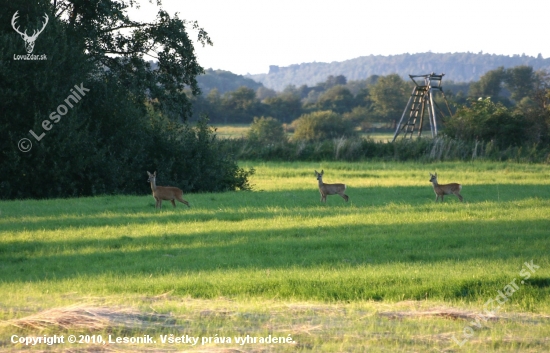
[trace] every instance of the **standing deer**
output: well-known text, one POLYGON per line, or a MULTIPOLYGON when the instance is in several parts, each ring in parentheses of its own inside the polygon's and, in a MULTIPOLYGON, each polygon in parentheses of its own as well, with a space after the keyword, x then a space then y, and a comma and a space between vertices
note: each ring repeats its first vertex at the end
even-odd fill
POLYGON ((152 174, 147 171, 149 177, 148 182, 150 182, 153 195, 156 201, 155 208, 162 208, 162 200, 170 200, 174 208, 176 207, 175 200, 177 200, 182 203, 190 207, 189 203, 183 199, 183 191, 177 187, 165 186, 156 186, 156 171, 152 174))
POLYGON ((315 169, 315 175, 319 183, 319 189, 321 196, 321 202, 326 202, 326 195, 333 195, 337 194, 341 196, 347 203, 349 197, 344 193, 346 189, 346 185, 341 183, 335 184, 327 184, 323 183, 322 177, 324 173, 323 169, 319 174, 315 169))
POLYGON ((430 173, 431 177, 429 181, 433 183, 433 188, 436 195, 436 203, 441 196, 442 203, 445 195, 449 195, 453 194, 457 196, 460 201, 463 202, 463 198, 460 194, 461 188, 462 190, 462 185, 457 183, 446 184, 440 185, 437 180, 437 173, 434 175, 430 173))

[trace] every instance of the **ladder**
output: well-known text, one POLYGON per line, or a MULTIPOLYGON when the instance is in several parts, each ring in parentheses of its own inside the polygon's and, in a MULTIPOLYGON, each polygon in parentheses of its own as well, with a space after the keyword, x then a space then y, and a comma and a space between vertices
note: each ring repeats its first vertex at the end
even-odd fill
POLYGON ((427 75, 408 75, 415 84, 410 97, 397 126, 392 142, 395 141, 399 134, 403 134, 404 138, 412 139, 413 134, 417 131, 417 136, 420 137, 422 133, 424 122, 425 112, 428 111, 428 116, 432 138, 437 136, 437 127, 435 105, 433 94, 434 89, 442 93, 450 115, 451 113, 450 108, 442 89, 441 85, 441 81, 444 74, 438 75, 432 73, 427 75), (423 83, 416 82, 415 78, 424 78, 423 83), (407 121, 403 121, 407 115, 407 121))

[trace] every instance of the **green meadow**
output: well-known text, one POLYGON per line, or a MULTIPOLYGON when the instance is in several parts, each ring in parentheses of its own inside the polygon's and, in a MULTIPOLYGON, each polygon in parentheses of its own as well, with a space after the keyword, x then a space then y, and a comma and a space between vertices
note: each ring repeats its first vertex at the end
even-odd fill
MULTIPOLYGON (((108 343, 99 347, 113 351, 185 351, 308 352, 547 352, 550 348, 550 165, 487 162, 422 164, 418 163, 371 163, 311 162, 289 163, 241 162, 242 167, 257 169, 252 179, 253 191, 184 195, 191 208, 179 203, 175 209, 165 200, 162 210, 156 210, 144 170, 143 196, 105 196, 90 198, 0 201, 0 351, 35 349, 58 351, 95 350, 94 343, 28 346, 11 342, 12 336, 61 335, 141 336, 149 334, 158 341, 153 345, 108 343), (463 184, 464 204, 452 195, 437 204, 428 173, 437 171, 440 184, 455 182, 463 184), (347 183, 348 203, 338 196, 328 196, 326 205, 321 203, 314 172, 323 170, 325 183, 347 183), (197 345, 161 342, 161 335, 198 337, 197 345), (284 343, 258 343, 251 339, 270 336, 290 338, 284 343), (497 310, 493 299, 493 315, 485 315, 486 303, 503 293, 497 310), (234 339, 249 335, 251 341, 241 344, 234 339)), ((161 172, 157 184, 163 185, 161 172)))
MULTIPOLYGON (((250 124, 221 124, 219 125, 214 125, 216 132, 217 137, 223 139, 237 139, 241 138, 246 137, 248 132, 250 128, 250 124)), ((392 141, 394 134, 393 132, 382 132, 384 133, 376 132, 370 132, 366 133, 361 133, 362 137, 371 139, 378 142, 388 142, 392 141)), ((294 133, 287 133, 287 137, 292 137, 294 133)))

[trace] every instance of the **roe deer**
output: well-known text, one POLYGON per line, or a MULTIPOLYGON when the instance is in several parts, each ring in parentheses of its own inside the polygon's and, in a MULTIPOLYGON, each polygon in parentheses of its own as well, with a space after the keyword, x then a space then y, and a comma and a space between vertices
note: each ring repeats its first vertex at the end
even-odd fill
POLYGON ((341 183, 337 184, 327 184, 323 183, 322 176, 324 173, 323 169, 319 174, 315 169, 315 175, 319 183, 319 189, 321 196, 321 202, 326 202, 326 195, 333 195, 337 194, 341 196, 347 202, 349 198, 348 196, 344 194, 347 185, 341 183))
POLYGON ((446 184, 440 185, 437 180, 437 173, 434 175, 430 173, 431 177, 429 181, 433 183, 433 189, 437 196, 435 202, 437 202, 440 196, 443 202, 445 195, 449 195, 453 194, 457 196, 460 201, 463 202, 463 198, 460 194, 461 188, 462 190, 462 185, 457 183, 446 184))
POLYGON ((182 203, 190 207, 189 203, 183 199, 183 191, 177 187, 173 187, 167 186, 168 187, 160 186, 156 186, 156 171, 152 174, 147 171, 147 173, 149 176, 148 182, 150 182, 153 195, 156 201, 155 208, 162 208, 162 200, 170 200, 174 208, 176 207, 175 200, 177 200, 182 203))

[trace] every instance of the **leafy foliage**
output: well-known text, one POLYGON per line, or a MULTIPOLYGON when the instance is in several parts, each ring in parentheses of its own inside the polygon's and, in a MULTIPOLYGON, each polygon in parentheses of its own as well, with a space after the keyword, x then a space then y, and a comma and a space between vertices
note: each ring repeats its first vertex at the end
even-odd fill
POLYGON ((262 84, 241 75, 237 75, 231 72, 223 70, 214 70, 210 68, 205 70, 204 73, 196 77, 199 88, 206 94, 215 89, 221 94, 233 91, 243 86, 247 87, 254 90, 257 90, 261 88, 265 88, 262 84))
POLYGON ((354 136, 354 130, 350 122, 343 119, 341 115, 329 110, 325 111, 319 111, 303 115, 292 123, 295 129, 293 138, 296 140, 302 140, 309 141, 320 140, 345 136, 354 136))
POLYGON ((320 95, 319 99, 317 104, 321 110, 331 110, 341 114, 350 111, 355 104, 354 98, 352 94, 348 89, 341 85, 337 85, 332 87, 320 95))
POLYGON ((396 74, 391 74, 391 75, 380 77, 377 82, 370 91, 371 99, 373 100, 376 114, 381 118, 385 120, 398 120, 402 113, 406 105, 412 89, 411 84, 407 83, 396 74))
MULTIPOLYGON (((190 102, 183 89, 190 86, 191 94, 200 93, 195 78, 202 70, 195 57, 192 42, 187 35, 187 24, 198 31, 198 41, 204 44, 210 43, 208 36, 196 23, 189 23, 160 10, 155 23, 140 23, 129 19, 125 11, 136 2, 103 0, 96 2, 68 1, 14 3, 2 0, 3 10, 0 23, 8 25, 0 27, 0 42, 5 50, 1 52, 0 77, 2 83, 0 93, 4 98, 0 103, 0 111, 12 113, 0 115, 0 172, 3 176, 0 186, 0 198, 32 198, 82 196, 116 193, 146 193, 145 170, 158 170, 161 180, 178 186, 187 191, 218 191, 250 188, 248 178, 254 171, 241 170, 233 158, 219 150, 219 145, 205 117, 194 126, 180 123, 190 115, 190 102), (50 19, 35 48, 36 53, 46 53, 48 61, 13 60, 11 55, 22 51, 22 42, 8 23, 15 10, 20 10, 20 19, 39 18, 47 13, 50 19), (29 138, 33 144, 31 151, 24 153, 18 150, 18 141, 23 137, 29 138), (85 89, 77 101, 68 99, 75 91, 74 84, 85 89), (144 56, 154 56, 159 64, 153 69, 144 56), (29 129, 43 138, 37 140, 29 133, 29 129), (59 114, 61 105, 65 107, 65 114, 59 114)), ((33 26, 21 20, 21 26, 33 26)))
POLYGON ((137 99, 144 100, 147 94, 155 104, 155 108, 161 109, 172 118, 188 119, 190 112, 190 103, 183 90, 189 86, 195 95, 200 92, 195 76, 205 72, 197 62, 192 41, 187 33, 191 29, 197 31, 197 41, 203 45, 212 44, 207 32, 199 26, 197 22, 191 22, 180 19, 177 15, 171 16, 163 9, 159 9, 156 19, 149 23, 132 20, 127 13, 128 8, 137 6, 138 2, 130 0, 101 0, 97 2, 84 2, 77 0, 57 0, 51 8, 57 19, 63 21, 69 34, 82 44, 83 49, 94 63, 108 69, 137 99), (153 71, 149 62, 144 60, 146 56, 157 60, 157 68, 153 71))
POLYGON ((249 140, 268 144, 271 143, 278 143, 287 140, 286 135, 281 123, 277 120, 271 117, 263 117, 263 116, 259 118, 255 117, 247 136, 249 140))
POLYGON ((527 122, 523 116, 517 113, 511 111, 500 103, 493 103, 490 98, 481 98, 477 100, 471 100, 470 105, 460 108, 455 115, 446 122, 445 133, 454 138, 469 141, 475 140, 488 141, 496 141, 496 144, 501 148, 508 146, 516 146, 522 143, 527 122))

